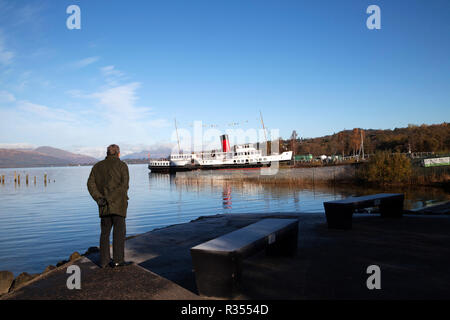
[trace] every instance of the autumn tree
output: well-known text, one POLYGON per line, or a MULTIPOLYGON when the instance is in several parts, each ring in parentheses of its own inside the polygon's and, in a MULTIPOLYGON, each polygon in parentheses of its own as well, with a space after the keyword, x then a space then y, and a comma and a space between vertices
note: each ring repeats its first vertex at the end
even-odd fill
POLYGON ((400 184, 408 181, 411 175, 412 169, 410 160, 403 154, 392 154, 386 151, 376 152, 374 156, 370 157, 369 161, 360 169, 359 176, 362 180, 366 182, 384 185, 385 184, 400 184))

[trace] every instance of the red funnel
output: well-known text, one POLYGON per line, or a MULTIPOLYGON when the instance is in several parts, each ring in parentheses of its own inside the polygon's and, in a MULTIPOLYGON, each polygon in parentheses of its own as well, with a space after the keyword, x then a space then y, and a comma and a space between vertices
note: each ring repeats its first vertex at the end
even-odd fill
POLYGON ((225 152, 229 152, 230 150, 230 146, 229 139, 227 134, 223 134, 225 135, 220 136, 222 147, 222 151, 225 152))

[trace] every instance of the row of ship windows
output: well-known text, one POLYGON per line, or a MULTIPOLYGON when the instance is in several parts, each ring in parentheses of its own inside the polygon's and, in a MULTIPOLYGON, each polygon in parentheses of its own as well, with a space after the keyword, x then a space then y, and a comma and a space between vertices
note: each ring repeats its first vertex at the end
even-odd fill
POLYGON ((165 166, 169 165, 169 162, 154 162, 156 163, 151 163, 151 165, 158 166, 165 166))
POLYGON ((256 151, 252 151, 250 152, 235 152, 234 156, 235 154, 235 156, 240 155, 253 155, 258 153, 256 151))
MULTIPOLYGON (((248 160, 250 159, 246 159, 244 160, 234 160, 234 163, 242 163, 250 161, 248 160)), ((265 161, 268 159, 266 158, 262 159, 260 158, 258 159, 251 159, 252 162, 257 161, 263 161, 261 160, 265 161)))
MULTIPOLYGON (((232 162, 237 163, 242 163, 249 162, 249 159, 244 159, 246 160, 235 160, 232 162)), ((261 158, 257 159, 251 159, 252 162, 259 161, 267 161, 267 158, 261 158)), ((210 163, 214 161, 211 161, 205 160, 204 163, 210 163)))

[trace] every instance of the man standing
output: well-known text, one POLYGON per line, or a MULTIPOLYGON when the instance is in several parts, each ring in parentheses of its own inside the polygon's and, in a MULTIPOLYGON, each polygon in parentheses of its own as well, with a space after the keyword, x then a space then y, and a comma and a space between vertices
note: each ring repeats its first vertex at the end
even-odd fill
POLYGON ((87 184, 88 189, 91 196, 97 203, 99 207, 99 215, 101 219, 100 254, 100 266, 103 268, 109 265, 113 267, 125 266, 131 263, 124 261, 124 249, 126 230, 125 220, 128 206, 128 198, 127 193, 129 186, 129 173, 127 164, 120 160, 120 149, 118 145, 113 144, 107 147, 107 157, 93 166, 87 184), (110 254, 110 232, 113 227, 113 261, 111 261, 110 254))

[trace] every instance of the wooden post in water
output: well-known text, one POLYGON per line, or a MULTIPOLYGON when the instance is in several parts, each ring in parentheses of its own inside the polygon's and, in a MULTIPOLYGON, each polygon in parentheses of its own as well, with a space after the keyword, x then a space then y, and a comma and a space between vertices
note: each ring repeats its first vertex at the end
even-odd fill
POLYGON ((14 181, 16 184, 17 180, 16 171, 14 171, 14 181))
POLYGON ((20 186, 20 173, 18 176, 18 183, 20 186))
POLYGON ((47 174, 44 174, 44 184, 47 185, 47 174))
POLYGON ((36 176, 34 176, 34 183, 36 186, 36 176))
POLYGON ((26 184, 27 186, 29 182, 28 175, 29 174, 26 174, 26 184))
POLYGON ((313 166, 313 188, 315 191, 315 169, 313 166))

